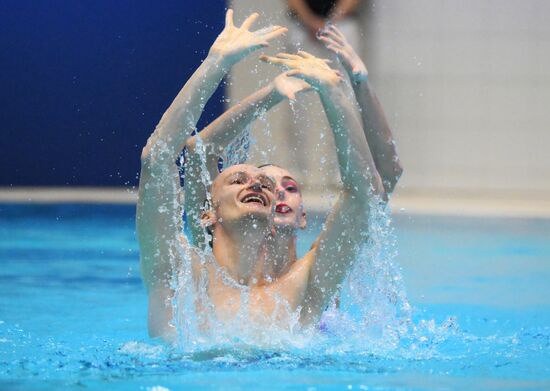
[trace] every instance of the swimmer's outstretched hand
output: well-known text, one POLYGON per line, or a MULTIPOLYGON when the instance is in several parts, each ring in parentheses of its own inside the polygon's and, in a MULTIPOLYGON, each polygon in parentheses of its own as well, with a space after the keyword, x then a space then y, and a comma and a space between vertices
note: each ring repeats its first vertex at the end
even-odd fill
POLYGON ((318 39, 323 42, 328 49, 336 54, 342 63, 352 82, 357 83, 367 79, 368 73, 367 69, 364 63, 347 40, 342 32, 337 27, 332 24, 328 24, 318 33, 318 39))
POLYGON ((280 66, 289 71, 285 72, 287 76, 295 77, 303 80, 310 84, 313 88, 319 91, 336 85, 342 81, 342 76, 339 71, 333 69, 328 66, 329 60, 318 58, 304 51, 300 51, 296 54, 280 53, 274 56, 261 55, 260 59, 265 62, 280 66))
POLYGON ((252 52, 258 49, 269 45, 269 41, 287 32, 287 28, 279 26, 271 26, 255 31, 249 30, 259 16, 259 13, 254 13, 247 18, 240 27, 235 26, 233 20, 233 10, 229 9, 226 14, 225 27, 213 44, 210 50, 210 54, 220 56, 224 64, 230 66, 236 63, 252 52))
POLYGON ((288 76, 288 71, 278 76, 273 80, 272 85, 275 91, 280 95, 287 98, 292 101, 296 101, 296 94, 310 90, 311 90, 311 86, 305 81, 295 77, 288 76))

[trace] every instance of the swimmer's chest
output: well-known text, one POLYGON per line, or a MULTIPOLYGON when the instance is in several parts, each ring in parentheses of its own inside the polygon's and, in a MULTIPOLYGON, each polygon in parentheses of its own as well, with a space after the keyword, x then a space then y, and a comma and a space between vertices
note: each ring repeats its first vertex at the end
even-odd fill
POLYGON ((253 287, 239 286, 233 281, 229 282, 225 281, 223 277, 216 273, 213 267, 209 267, 208 296, 215 309, 218 318, 232 318, 243 312, 260 317, 272 317, 277 313, 287 313, 294 312, 303 302, 308 281, 309 269, 309 264, 304 260, 297 263, 282 277, 271 283, 253 287))

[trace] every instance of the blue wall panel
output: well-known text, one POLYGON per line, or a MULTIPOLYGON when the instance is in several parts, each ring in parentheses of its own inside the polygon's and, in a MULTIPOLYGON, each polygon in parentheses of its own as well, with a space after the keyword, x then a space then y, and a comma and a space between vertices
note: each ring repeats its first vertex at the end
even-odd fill
MULTIPOLYGON (((111 186, 136 184, 141 149, 163 113, 184 83, 205 56, 210 45, 223 27, 225 4, 223 0, 195 1, 94 0, 90 1, 77 0, 21 1, 2 0, 0 4, 0 186, 111 186)), ((218 91, 207 108, 206 119, 215 117, 223 110, 222 91, 218 91)))

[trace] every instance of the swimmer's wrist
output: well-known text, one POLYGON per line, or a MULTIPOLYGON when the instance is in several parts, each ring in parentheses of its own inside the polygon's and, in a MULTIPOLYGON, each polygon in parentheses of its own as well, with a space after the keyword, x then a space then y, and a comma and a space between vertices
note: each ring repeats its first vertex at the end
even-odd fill
POLYGON ((228 72, 234 64, 236 62, 231 60, 229 57, 224 55, 216 50, 211 49, 207 57, 204 62, 205 62, 214 67, 220 69, 225 72, 228 72))
POLYGON ((268 100, 273 101, 271 102, 275 104, 280 102, 286 99, 290 99, 285 95, 278 91, 274 83, 272 82, 265 87, 263 88, 266 88, 267 96, 268 100))
POLYGON ((340 77, 334 74, 334 77, 331 77, 321 81, 317 84, 316 89, 320 92, 329 92, 335 89, 338 89, 343 81, 344 80, 340 77))

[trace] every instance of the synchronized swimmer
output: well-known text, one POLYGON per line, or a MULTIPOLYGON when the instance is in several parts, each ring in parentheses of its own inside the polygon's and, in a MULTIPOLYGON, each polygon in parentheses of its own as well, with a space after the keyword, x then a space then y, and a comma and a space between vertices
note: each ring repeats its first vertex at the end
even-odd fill
MULTIPOLYGON (((175 339, 174 313, 170 299, 175 295, 170 282, 180 262, 173 262, 183 248, 191 259, 193 279, 197 284, 200 275, 207 275, 207 294, 213 316, 222 323, 235 318, 242 306, 246 306, 250 323, 278 322, 284 327, 292 313, 299 313, 300 325, 315 325, 344 280, 366 239, 372 199, 387 200, 402 172, 389 126, 368 81, 366 67, 337 27, 329 26, 319 33, 319 40, 341 60, 347 75, 331 68, 329 62, 304 52, 294 54, 280 53, 275 56, 261 56, 261 60, 284 69, 271 83, 235 105, 195 136, 191 136, 205 104, 234 64, 286 32, 286 27, 275 26, 255 31, 249 31, 259 14, 252 14, 238 27, 234 25, 232 10, 228 10, 224 29, 213 44, 207 57, 186 83, 166 112, 142 151, 137 221, 143 279, 147 288, 149 301, 148 324, 150 335, 170 341, 175 339), (299 184, 291 173, 275 164, 258 167, 247 164, 230 165, 219 174, 217 163, 221 152, 259 113, 270 109, 282 101, 299 99, 299 94, 312 89, 319 95, 334 137, 342 186, 338 200, 332 209, 320 234, 308 252, 299 260, 296 254, 296 233, 308 224, 299 184), (180 200, 178 169, 175 163, 184 146, 186 150, 185 169, 185 200, 180 200), (192 237, 188 238, 181 232, 180 222, 182 201, 192 237), (247 287, 249 295, 247 302, 242 302, 240 287, 247 287), (204 178, 212 178, 211 187, 206 186, 204 178), (227 276, 235 283, 226 284, 227 276)), ((201 301, 195 303, 201 311, 201 301)))

